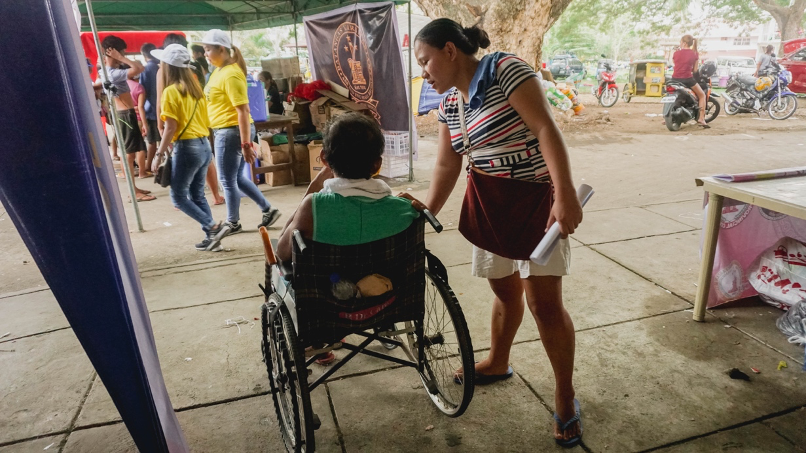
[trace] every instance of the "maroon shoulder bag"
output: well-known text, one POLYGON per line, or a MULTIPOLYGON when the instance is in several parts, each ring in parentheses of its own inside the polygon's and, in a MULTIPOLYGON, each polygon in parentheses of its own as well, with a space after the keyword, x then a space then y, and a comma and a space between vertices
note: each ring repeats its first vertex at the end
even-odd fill
POLYGON ((551 184, 490 175, 475 166, 465 118, 464 103, 461 93, 458 93, 459 105, 459 114, 463 138, 463 143, 468 159, 468 175, 467 188, 460 215, 459 230, 466 239, 479 248, 510 259, 527 260, 544 235, 550 214, 552 202, 552 189, 551 184))

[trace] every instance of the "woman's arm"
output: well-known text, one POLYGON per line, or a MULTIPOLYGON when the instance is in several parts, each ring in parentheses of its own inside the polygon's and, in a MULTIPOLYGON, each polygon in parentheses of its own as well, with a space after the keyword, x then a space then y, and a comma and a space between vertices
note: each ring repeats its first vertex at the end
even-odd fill
MULTIPOLYGON (((242 148, 244 159, 247 163, 252 164, 254 163, 256 155, 255 151, 252 147, 252 141, 250 123, 250 115, 249 104, 247 103, 235 107, 238 115, 238 125, 242 144, 250 144, 247 146, 243 146, 242 148)), ((290 145, 289 148, 293 151, 293 145, 290 145)), ((293 139, 288 142, 293 144, 293 139)))
POLYGON ((290 261, 292 257, 292 250, 293 232, 298 229, 303 237, 308 239, 312 238, 313 228, 312 203, 312 195, 306 195, 302 202, 281 234, 278 243, 276 254, 279 259, 283 261, 290 261))
POLYGON ((463 159, 461 155, 455 152, 452 147, 449 128, 446 123, 439 123, 438 155, 432 181, 427 195, 425 204, 435 216, 440 212, 455 186, 461 172, 463 159))
POLYGON ((159 68, 157 72, 156 81, 156 88, 157 98, 155 107, 157 120, 158 131, 160 132, 161 137, 165 137, 164 128, 164 122, 162 118, 161 111, 162 95, 164 88, 164 83, 162 75, 162 68, 159 68))
POLYGON ((157 169, 162 161, 162 157, 170 144, 173 142, 173 137, 178 129, 178 123, 174 118, 166 117, 164 124, 162 139, 159 143, 159 147, 155 153, 155 157, 152 162, 152 172, 156 173, 157 169))
POLYGON ((553 118, 540 81, 536 78, 530 78, 524 82, 513 91, 509 97, 509 102, 539 142, 541 152, 547 165, 555 190, 555 202, 552 208, 547 228, 556 220, 560 225, 560 232, 564 235, 572 234, 582 220, 582 210, 576 194, 571 175, 569 156, 560 132, 553 118))
POLYGON ((145 136, 147 135, 147 119, 145 113, 145 102, 146 98, 145 91, 138 96, 138 100, 137 107, 140 117, 141 121, 141 125, 142 135, 145 136))

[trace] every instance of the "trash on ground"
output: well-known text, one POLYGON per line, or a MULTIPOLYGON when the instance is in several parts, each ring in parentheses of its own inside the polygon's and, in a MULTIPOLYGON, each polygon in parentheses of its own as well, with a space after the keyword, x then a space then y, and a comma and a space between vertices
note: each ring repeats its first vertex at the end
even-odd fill
POLYGON ((45 447, 43 450, 45 450, 45 451, 49 449, 55 445, 55 443, 56 442, 52 443, 45 447))
POLYGON ((792 305, 783 315, 776 320, 776 325, 781 332, 786 336, 789 342, 795 344, 806 345, 806 300, 802 300, 792 305))
POLYGON ((644 115, 647 117, 657 117, 661 115, 659 114, 654 114, 648 113, 644 115))
POLYGON ((172 225, 172 224, 168 222, 164 222, 163 225, 167 227, 173 226, 172 225))
POLYGON ((755 374, 759 374, 762 372, 758 369, 753 367, 751 367, 752 372, 757 373, 755 374))
POLYGON ((785 237, 779 239, 757 257, 747 269, 747 277, 750 284, 758 293, 760 298, 765 302, 780 309, 786 310, 803 299, 801 289, 806 288, 806 267, 798 266, 801 262, 800 257, 806 256, 806 245, 793 238, 785 237))
POLYGON ((0 339, 4 338, 10 335, 10 332, 8 332, 2 335, 0 335, 0 339))
POLYGON ((238 333, 241 334, 241 330, 240 325, 245 324, 249 324, 251 329, 255 325, 254 321, 247 320, 242 316, 233 319, 229 319, 225 320, 226 327, 236 326, 238 329, 238 333))
POLYGON ((729 378, 733 379, 737 379, 741 380, 750 381, 750 377, 748 375, 737 368, 733 368, 728 371, 729 378))
POLYGON ((777 370, 779 371, 785 368, 788 368, 787 362, 782 360, 778 362, 777 370))
POLYGON ((188 362, 192 360, 192 358, 190 357, 188 357, 183 359, 187 362, 188 362))
POLYGON ((434 426, 432 425, 428 425, 425 429, 425 431, 430 431, 434 429, 434 426))

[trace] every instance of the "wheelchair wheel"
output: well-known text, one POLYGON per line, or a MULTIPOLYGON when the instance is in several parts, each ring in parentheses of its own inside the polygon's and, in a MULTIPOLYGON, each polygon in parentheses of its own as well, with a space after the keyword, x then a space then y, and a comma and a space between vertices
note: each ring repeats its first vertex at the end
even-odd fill
MULTIPOLYGON (((414 359, 418 360, 419 344, 423 345, 423 357, 419 358, 422 368, 420 373, 421 379, 430 397, 439 410, 451 417, 457 417, 464 413, 472 398, 474 390, 474 374, 465 374, 465 380, 454 381, 455 372, 461 368, 466 371, 474 371, 474 359, 471 340, 463 312, 453 291, 441 278, 426 271, 425 316, 421 326, 422 332, 408 333, 408 344, 414 359)), ((414 322, 416 327, 420 322, 414 322)))
POLYGON ((307 381, 308 374, 302 349, 298 342, 293 322, 287 309, 275 295, 271 295, 268 303, 264 304, 261 311, 263 333, 262 348, 269 378, 271 391, 283 441, 288 452, 313 452, 315 448, 314 431, 314 421, 307 381), (279 309, 272 320, 268 314, 279 304, 279 309))

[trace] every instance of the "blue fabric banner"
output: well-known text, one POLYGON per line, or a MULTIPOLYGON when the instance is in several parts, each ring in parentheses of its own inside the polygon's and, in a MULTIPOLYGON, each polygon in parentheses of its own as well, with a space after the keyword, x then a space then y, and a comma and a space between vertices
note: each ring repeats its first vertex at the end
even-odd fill
POLYGON ((0 150, 0 198, 120 413, 140 452, 186 451, 187 447, 165 389, 122 204, 78 36, 78 31, 69 0, 20 0, 4 2, 0 22, 3 38, 0 42, 0 56, 4 69, 0 73, 0 123, 3 128, 3 145, 0 150))

